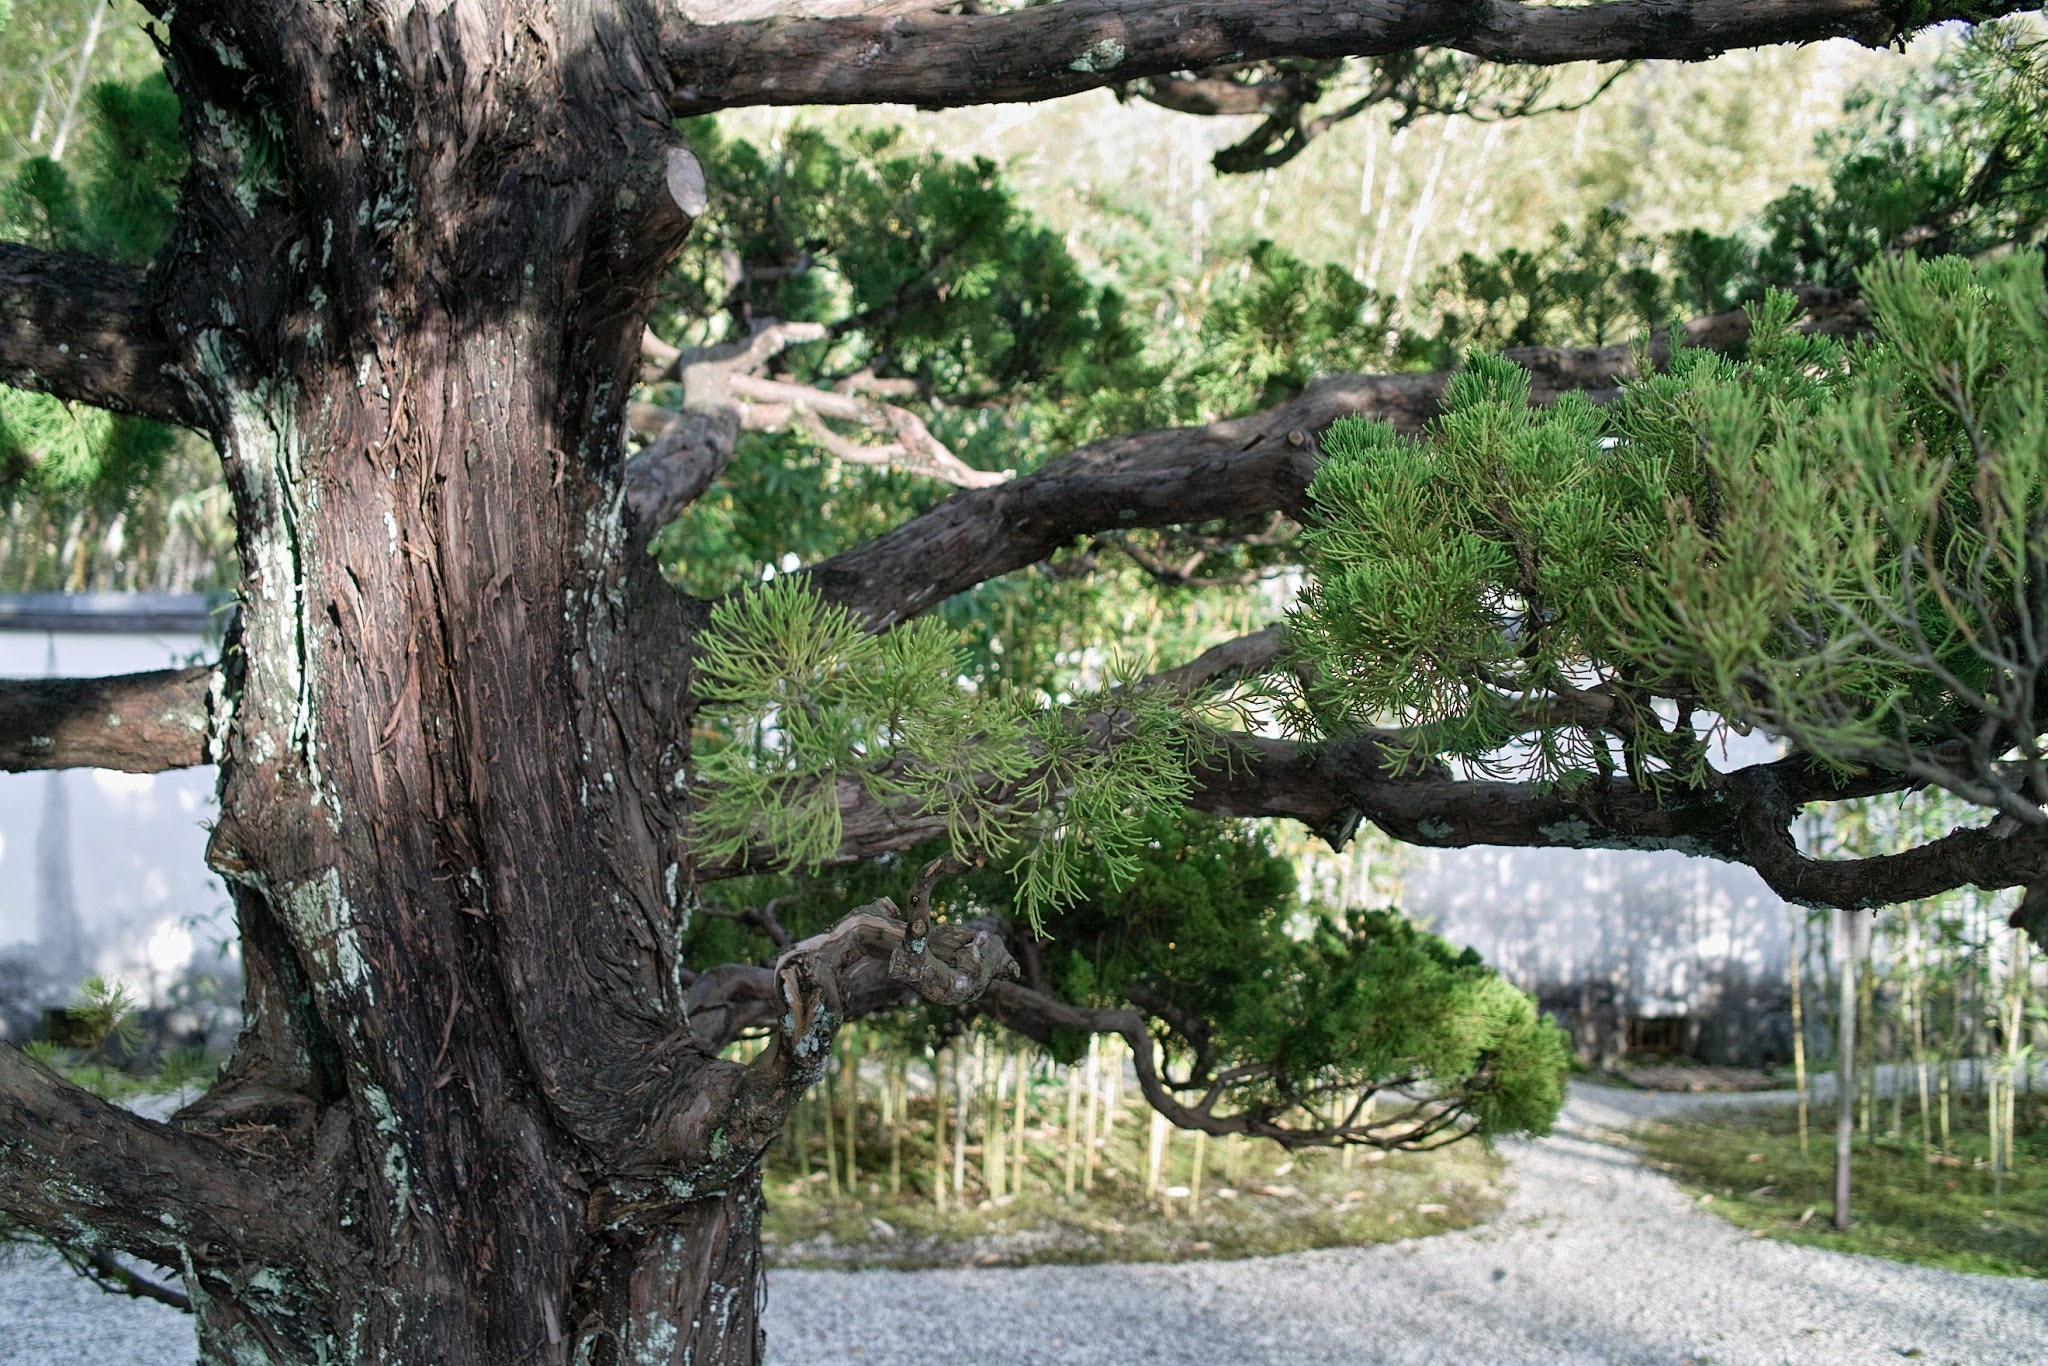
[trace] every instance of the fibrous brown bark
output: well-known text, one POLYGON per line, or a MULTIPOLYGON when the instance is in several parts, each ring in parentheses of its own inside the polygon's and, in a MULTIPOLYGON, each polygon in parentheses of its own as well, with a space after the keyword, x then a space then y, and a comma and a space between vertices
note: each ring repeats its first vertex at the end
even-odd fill
POLYGON ((0 242, 0 382, 188 427, 199 421, 190 393, 176 377, 176 355, 152 308, 144 272, 134 266, 49 252, 0 242))

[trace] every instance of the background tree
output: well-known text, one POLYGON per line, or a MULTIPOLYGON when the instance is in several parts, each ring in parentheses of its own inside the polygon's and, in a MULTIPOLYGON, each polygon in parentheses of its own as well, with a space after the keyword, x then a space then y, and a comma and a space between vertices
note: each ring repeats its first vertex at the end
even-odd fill
MULTIPOLYGON (((1396 56, 1427 45, 1499 62, 1627 61, 1845 34, 1885 44, 1950 12, 1874 5, 1411 6, 1381 15, 1075 0, 990 14, 855 4, 856 14, 509 6, 363 12, 225 2, 158 15, 189 161, 168 238, 147 267, 24 243, 0 248, 0 376, 18 387, 208 434, 234 496, 242 613, 218 667, 121 679, 5 685, 0 756, 10 767, 222 765, 221 813, 209 857, 235 891, 251 1021, 221 1081, 168 1125, 134 1118, 0 1049, 0 1202, 12 1217, 83 1246, 107 1244, 182 1270, 209 1357, 280 1360, 747 1360, 759 1354, 758 1154, 813 1079, 845 1018, 920 1000, 1041 1030, 1164 1034, 1169 1114, 1304 1140, 1413 1140, 1301 1114, 1301 1100, 1426 1077, 1418 1123, 1540 1124, 1557 1059, 1520 997, 1396 921, 1363 920, 1285 945, 1250 911, 1234 930, 1312 1000, 1245 1002, 1127 940, 1148 908, 1087 895, 1090 859, 1139 889, 1165 808, 1296 819, 1339 843, 1367 819, 1411 842, 1679 847, 1751 863, 1789 895, 1843 905, 2042 876, 2048 832, 1968 830, 1886 859, 1817 862, 1786 834, 1804 803, 1911 787, 1914 776, 1828 753, 1728 772, 1636 761, 1685 748, 1684 722, 1652 744, 1626 674, 1581 688, 1574 661, 1607 661, 1585 632, 1553 631, 1510 691, 1618 762, 1502 783, 1436 763, 1438 733, 1328 705, 1356 643, 1308 631, 1286 702, 1317 731, 1284 739, 1232 721, 1227 682, 1269 672, 1288 640, 1258 631, 1154 674, 1096 659, 1048 693, 968 687, 955 642, 917 621, 956 595, 1094 540, 1284 514, 1356 539, 1373 524, 1341 513, 1319 434, 1360 411, 1417 433, 1444 408, 1446 376, 1261 374, 1265 411, 1090 443, 1012 480, 961 455, 981 413, 993 448, 1004 390, 1133 363, 1108 301, 970 224, 1005 212, 978 178, 812 157, 777 166, 725 159, 720 193, 769 205, 720 217, 725 242, 664 299, 668 267, 712 204, 713 182, 677 121, 740 105, 1031 100, 1232 63, 1396 56), (742 433, 785 432, 845 460, 903 465, 962 491, 832 555, 771 561, 792 583, 747 593, 758 573, 679 591, 645 549, 732 466, 742 433), (897 856, 930 839, 959 855, 1023 860, 1026 914, 1068 907, 1094 976, 1019 970, 988 902, 942 889, 949 865, 888 865, 905 903, 853 906, 761 967, 692 956, 691 913, 718 881, 788 866, 897 856), (832 243, 834 200, 907 214, 929 193, 953 200, 923 228, 871 244, 832 243), (1410 1038, 1352 1028, 1397 978, 1426 984, 1410 1038), (771 1043, 750 1063, 719 1055, 719 1028, 751 1011, 771 1043), (955 432, 905 405, 944 384, 976 403, 955 432), (676 386, 637 421, 647 443, 626 461, 632 390, 648 374, 676 386), (648 318, 704 317, 715 298, 719 330, 647 342, 648 318), (812 292, 853 302, 834 319, 766 319, 812 292), (915 689, 902 706, 872 688, 867 668, 915 689)), ((1605 450, 1590 403, 1531 424, 1507 370, 1476 366, 1411 460, 1480 450, 1527 463, 1605 450)), ((1520 354, 1537 392, 1610 387, 1637 364, 1625 347, 1520 354)), ((1508 604, 1480 575, 1445 581, 1500 631, 1551 629, 1545 602, 1508 604)), ((1460 535, 1506 575, 1522 530, 1514 510, 1460 535)), ((1735 314, 1684 335, 1733 345, 1753 330, 1735 314)), ((1958 299, 1978 285, 1952 273, 1900 297, 1958 299)), ((1791 383, 1765 355, 1726 384, 1791 383)), ((1725 701, 1699 668, 1678 695, 1725 701)), ((1218 925, 1187 925, 1211 963, 1218 925)), ((1657 548, 1629 543, 1648 584, 1657 548)))

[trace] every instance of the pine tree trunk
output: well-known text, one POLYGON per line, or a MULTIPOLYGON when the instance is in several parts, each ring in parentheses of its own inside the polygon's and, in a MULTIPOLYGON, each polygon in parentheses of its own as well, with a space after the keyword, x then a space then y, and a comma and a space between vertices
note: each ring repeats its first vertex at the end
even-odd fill
POLYGON ((210 862, 234 889, 247 971, 249 1025, 222 1084, 181 1117, 306 1164, 303 1204, 324 1231, 289 1265, 195 1262, 186 1272, 208 1360, 396 1362, 753 1361, 760 1354, 759 1144, 721 1149, 701 1128, 740 1071, 694 1045, 683 1022, 678 891, 691 874, 680 840, 689 614, 633 545, 621 494, 621 419, 647 290, 701 206, 701 178, 633 54, 652 41, 616 17, 473 0, 457 12, 181 6, 169 49, 195 160, 181 229, 152 274, 168 332, 186 340, 187 381, 215 433, 235 501, 244 584, 237 683, 210 862))

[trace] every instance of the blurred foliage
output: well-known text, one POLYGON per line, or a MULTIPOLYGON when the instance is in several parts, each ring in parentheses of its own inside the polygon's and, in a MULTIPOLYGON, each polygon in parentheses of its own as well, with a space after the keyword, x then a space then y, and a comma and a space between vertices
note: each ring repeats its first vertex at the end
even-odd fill
MULTIPOLYGON (((118 415, 22 390, 0 387, 0 585, 10 589, 133 587, 220 588, 232 580, 232 541, 216 463, 200 439, 145 420, 118 415), (137 581, 137 563, 154 563, 155 575, 137 581)), ((41 154, 21 160, 0 192, 0 239, 52 250, 137 261, 148 260, 167 238, 184 161, 177 99, 160 73, 126 83, 107 81, 91 86, 82 98, 82 120, 68 165, 41 154)))
POLYGON ((1542 247, 1461 255, 1433 278, 1427 291, 1442 322, 1428 349, 1433 364, 1450 365, 1462 350, 1537 345, 1599 345, 1632 339, 1698 315, 1719 312, 1759 298, 1766 289, 1809 285, 1853 291, 1864 267, 1906 251, 1971 256, 2042 243, 2048 232, 2048 46, 2037 23, 2025 18, 1974 27, 1954 49, 1898 82, 1858 89, 1848 100, 1845 121, 1820 137, 1829 173, 1826 186, 1797 185, 1772 201, 1753 221, 1725 234, 1691 228, 1655 236, 1639 231, 1621 207, 1604 207, 1576 223, 1558 223, 1542 247))

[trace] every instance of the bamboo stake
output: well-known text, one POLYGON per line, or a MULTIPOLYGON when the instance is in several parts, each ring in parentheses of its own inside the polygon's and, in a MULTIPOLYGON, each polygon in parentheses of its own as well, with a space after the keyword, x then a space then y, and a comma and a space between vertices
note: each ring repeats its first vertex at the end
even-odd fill
POLYGON ((1079 1066, 1069 1065, 1066 1070, 1066 1102, 1063 1131, 1063 1188, 1066 1195, 1071 1198, 1076 1192, 1078 1158, 1080 1150, 1078 1141, 1079 1095, 1081 1072, 1079 1066))
POLYGON ((1188 1210, 1190 1217, 1196 1216, 1199 1210, 1206 1159, 1206 1143, 1207 1133, 1197 1128, 1194 1135, 1194 1146, 1193 1169, 1189 1184, 1190 1192, 1188 1210))
POLYGON ((965 1186, 965 1139, 967 1123, 967 1098, 965 1049, 956 1041, 952 1049, 954 1077, 954 1111, 952 1169, 952 1189, 955 1200, 963 1209, 966 1205, 965 1186))
POLYGON ((1795 1080, 1797 1091, 1799 1146, 1802 1158, 1809 1156, 1809 1099, 1804 1040, 1801 965, 1804 948, 1804 936, 1801 931, 1805 918, 1804 910, 1787 903, 1791 924, 1789 963, 1795 1080))
POLYGON ((823 1130, 828 1190, 834 1200, 840 1197, 841 1175, 835 1125, 834 1084, 832 1071, 828 1068, 821 1079, 821 1117, 823 1130))
POLYGON ((1108 1083, 1107 1109, 1104 1123, 1104 1149, 1106 1153, 1113 1142, 1113 1132, 1122 1112, 1123 1102, 1122 1084, 1124 1071, 1124 1044, 1120 1038, 1107 1043, 1105 1050, 1105 1064, 1109 1072, 1108 1083))
POLYGON ((845 1171, 847 1194, 854 1199, 859 1197, 859 1174, 857 1148, 858 1134, 858 1044, 850 1032, 843 1052, 845 1171))
POLYGON ((1161 1170, 1168 1123, 1163 1115, 1154 1109, 1150 1115, 1151 1122, 1145 1190, 1148 1196, 1157 1196, 1161 1188, 1161 1170))
POLYGON ((1851 1181, 1851 1155, 1854 1132, 1855 1074, 1855 1039, 1857 996, 1857 932, 1859 925, 1854 912, 1841 911, 1836 914, 1841 948, 1838 976, 1840 992, 1836 1074, 1837 1110, 1836 1160, 1833 1223, 1837 1230, 1846 1230, 1850 1225, 1851 1181))
POLYGON ((796 1107, 795 1142, 799 1178, 807 1185, 811 1172, 809 1145, 812 1101, 808 1094, 799 1099, 796 1107))
POLYGON ((1100 1038, 1091 1036, 1086 1067, 1086 1097, 1083 1126, 1084 1140, 1083 1155, 1082 1188, 1084 1192, 1092 1190, 1099 1157, 1097 1129, 1101 1079, 1100 1072, 1100 1038))
POLYGON ((1009 1172, 1010 1190, 1017 1195, 1024 1195, 1027 1164, 1025 1137, 1028 1121, 1028 1108, 1031 1088, 1030 1081, 1031 1061, 1027 1050, 1020 1049, 1016 1054, 1015 1065, 1016 1078, 1015 1109, 1011 1129, 1013 1143, 1009 1172))
POLYGON ((889 1190, 892 1197, 900 1196, 902 1180, 902 1136, 905 1125, 907 1098, 907 1058, 890 1059, 885 1075, 884 1105, 885 1109, 884 1122, 890 1136, 889 1190))
MULTIPOLYGON (((1857 967, 1858 985, 1856 1039, 1859 1052, 1856 1062, 1857 1092, 1861 1133, 1867 1146, 1872 1137, 1872 1112, 1875 1107, 1875 1033, 1873 1024, 1874 1004, 1874 979, 1868 968, 1869 932, 1868 927, 1859 929, 1859 943, 1863 956, 1857 967)), ((1866 923, 1859 921, 1859 928, 1866 923)))
POLYGON ((1917 1076, 1922 1150, 1931 1148, 1929 1078, 1926 1036, 1926 994, 1924 948, 1919 922, 1914 921, 1909 942, 1909 974, 1914 983, 1914 1004, 1912 1016, 1913 1048, 1917 1076))
POLYGON ((947 1099, 944 1079, 946 1050, 942 1047, 934 1051, 932 1061, 934 1109, 934 1123, 932 1153, 934 1173, 933 1189, 936 1208, 942 1213, 947 1208, 948 1176, 946 1165, 947 1141, 947 1099))
POLYGON ((985 1045, 982 1051, 983 1073, 983 1166, 988 1199, 1001 1199, 1006 1193, 1006 1170, 1007 1142, 1003 1127, 1008 1076, 1007 1059, 990 1045, 985 1045))

